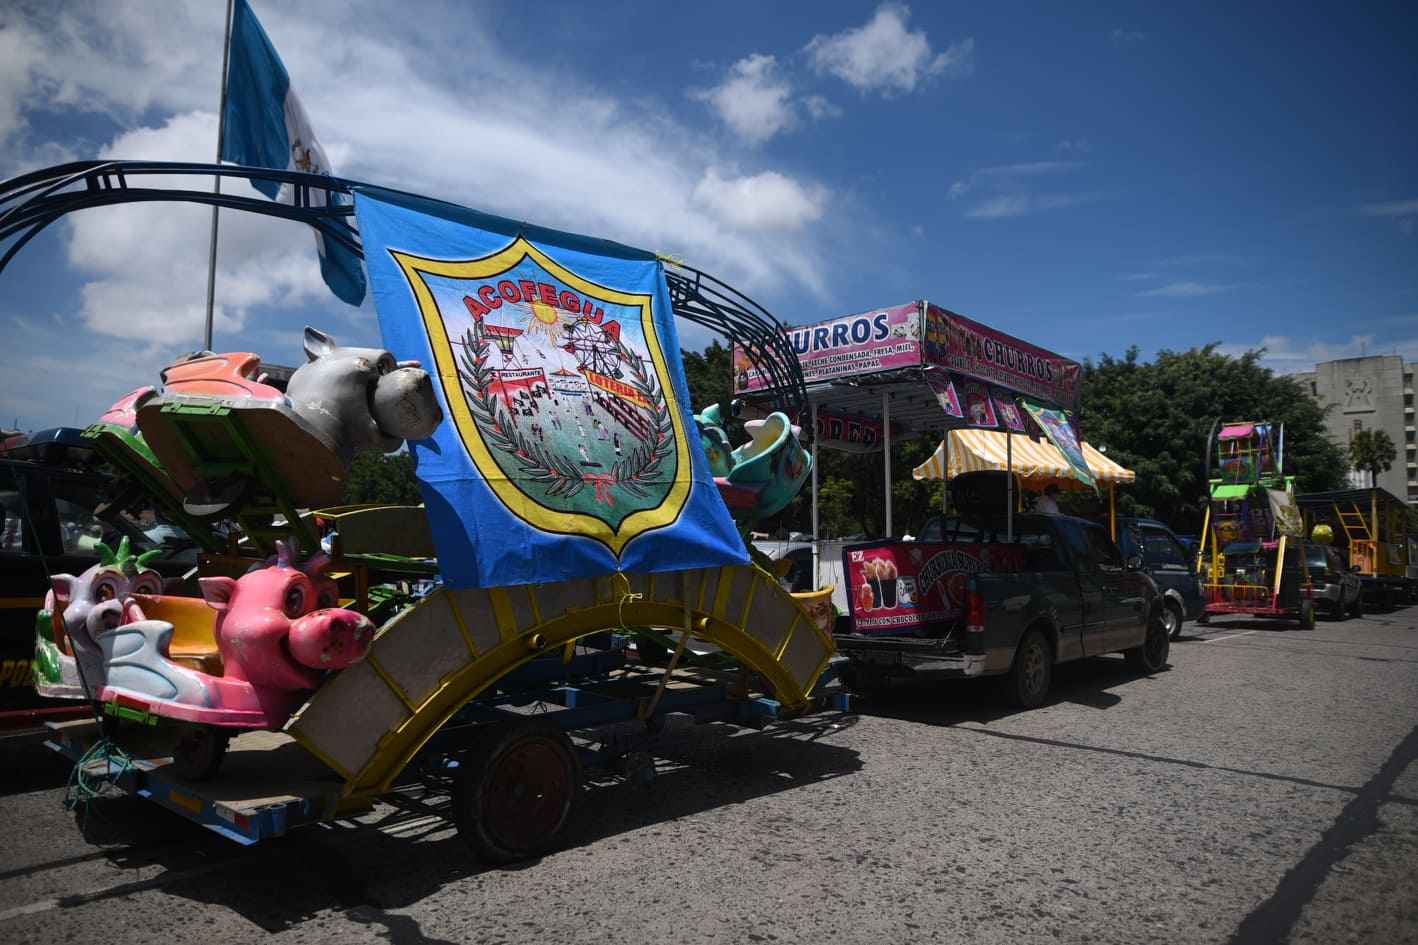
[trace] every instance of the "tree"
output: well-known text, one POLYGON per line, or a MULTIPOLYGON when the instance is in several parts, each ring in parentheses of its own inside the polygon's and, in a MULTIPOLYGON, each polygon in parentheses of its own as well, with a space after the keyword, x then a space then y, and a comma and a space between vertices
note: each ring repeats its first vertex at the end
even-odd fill
POLYGON ((356 455, 347 470, 344 497, 345 504, 419 505, 422 500, 415 475, 412 456, 406 450, 394 454, 362 453, 356 455))
POLYGON ((1348 458, 1356 471, 1369 473, 1371 487, 1376 487, 1378 473, 1390 471, 1397 454, 1394 442, 1386 431, 1377 429, 1362 429, 1353 435, 1348 447, 1348 458))
POLYGON ((682 358, 690 401, 691 412, 698 414, 711 405, 719 404, 725 420, 729 420, 731 402, 733 398, 731 350, 715 339, 701 354, 687 351, 683 352, 682 358))
POLYGON ((1209 501, 1210 457, 1206 456, 1208 437, 1216 420, 1266 420, 1284 424, 1284 473, 1295 475, 1298 492, 1325 491, 1343 487, 1347 467, 1341 450, 1325 435, 1323 409, 1298 383, 1259 365, 1263 350, 1249 351, 1239 357, 1220 354, 1214 344, 1181 352, 1162 350, 1154 363, 1141 362, 1135 345, 1120 359, 1104 354, 1096 361, 1084 360, 1083 437, 1095 447, 1106 447, 1108 457, 1135 471, 1137 483, 1118 492, 1119 514, 1156 516, 1184 532, 1199 532, 1209 501))

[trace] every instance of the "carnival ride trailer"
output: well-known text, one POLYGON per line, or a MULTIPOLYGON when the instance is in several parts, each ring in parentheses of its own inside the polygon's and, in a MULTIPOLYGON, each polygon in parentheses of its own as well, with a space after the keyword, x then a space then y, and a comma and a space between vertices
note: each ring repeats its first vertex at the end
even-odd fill
POLYGON ((1318 526, 1327 526, 1337 547, 1345 551, 1350 568, 1359 573, 1366 600, 1373 606, 1386 612, 1396 603, 1418 602, 1418 583, 1410 573, 1412 556, 1411 542, 1416 536, 1409 523, 1407 504, 1387 490, 1372 488, 1297 495, 1296 500, 1304 517, 1306 533, 1312 535, 1318 526))
MULTIPOLYGON (((54 747, 74 759, 81 779, 104 778, 240 840, 277 835, 293 822, 351 817, 420 772, 452 770, 454 820, 472 849, 497 862, 531 856, 554 846, 580 794, 582 750, 570 736, 618 719, 652 732, 669 712, 754 724, 799 716, 827 704, 834 649, 829 629, 770 573, 753 564, 708 466, 702 434, 688 408, 673 319, 682 316, 732 337, 764 337, 753 364, 779 383, 767 421, 786 431, 782 398, 802 395, 801 375, 770 315, 717 280, 682 266, 669 273, 657 255, 324 175, 229 166, 83 161, 0 183, 0 270, 38 231, 73 209, 140 200, 197 202, 295 219, 367 260, 387 349, 350 348, 307 326, 305 363, 282 391, 265 384, 254 352, 215 352, 169 364, 157 383, 126 395, 83 435, 132 481, 122 502, 167 500, 196 532, 212 531, 197 564, 202 597, 173 596, 126 540, 81 575, 52 575, 54 591, 35 620, 36 691, 101 707, 102 718, 55 729, 54 747), (424 552, 394 542, 389 527, 360 528, 342 503, 344 477, 354 452, 394 452, 407 441, 416 455, 427 516, 424 552), (546 388, 521 384, 538 355, 575 367, 616 403, 588 399, 548 417, 546 388), (293 204, 253 201, 209 190, 212 175, 292 185, 293 204), (678 632, 674 651, 657 660, 618 639, 666 629, 678 632), (397 242, 405 259, 464 256, 466 265, 435 273, 394 263, 397 242), (357 195, 359 231, 344 223, 352 208, 332 194, 357 195), (320 536, 319 518, 333 518, 344 536, 320 536), (221 787, 246 767, 250 778, 238 791, 221 787), (202 191, 170 183, 199 178, 202 191)), ((745 455, 800 485, 806 472, 794 434, 745 455)))
MULTIPOLYGON (((747 681, 736 673, 687 668, 676 672, 637 664, 628 639, 607 633, 603 649, 590 649, 568 660, 552 657, 535 661, 500 679, 495 690, 464 706, 404 764, 387 788, 351 807, 344 780, 288 733, 253 729, 231 739, 218 776, 193 778, 174 755, 171 734, 161 728, 122 722, 122 753, 103 749, 104 739, 116 733, 117 718, 50 723, 47 746, 73 762, 79 791, 106 782, 245 846, 279 837, 298 827, 359 816, 375 804, 415 790, 451 800, 451 817, 466 842, 486 862, 512 862, 553 849, 572 823, 587 770, 597 769, 639 784, 654 778, 653 735, 673 715, 689 716, 697 723, 715 722, 759 728, 783 717, 783 705, 768 697, 744 697, 747 681)), ((811 710, 847 710, 850 698, 837 686, 823 686, 813 697, 811 710)))

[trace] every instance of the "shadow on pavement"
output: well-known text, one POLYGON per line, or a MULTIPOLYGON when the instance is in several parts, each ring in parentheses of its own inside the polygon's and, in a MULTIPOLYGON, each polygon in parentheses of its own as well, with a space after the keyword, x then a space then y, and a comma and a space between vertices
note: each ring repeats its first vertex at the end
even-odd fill
MULTIPOLYGON (((108 861, 120 870, 118 881, 106 888, 64 898, 61 907, 120 897, 151 888, 194 901, 222 905, 269 932, 280 932, 336 909, 355 921, 387 929, 391 940, 407 943, 429 942, 410 918, 390 912, 412 906, 448 884, 491 869, 477 861, 451 826, 448 797, 435 785, 400 788, 360 820, 317 824, 295 829, 290 834, 243 847, 140 798, 123 795, 97 797, 75 811, 76 821, 89 843, 106 848, 108 861)), ((698 725, 675 717, 650 745, 657 773, 647 783, 635 784, 588 772, 588 784, 560 852, 591 846, 635 830, 851 774, 862 767, 857 752, 830 743, 832 734, 856 723, 855 714, 826 713, 773 725, 761 731, 716 724, 698 725)), ((510 869, 535 867, 535 860, 510 869)))

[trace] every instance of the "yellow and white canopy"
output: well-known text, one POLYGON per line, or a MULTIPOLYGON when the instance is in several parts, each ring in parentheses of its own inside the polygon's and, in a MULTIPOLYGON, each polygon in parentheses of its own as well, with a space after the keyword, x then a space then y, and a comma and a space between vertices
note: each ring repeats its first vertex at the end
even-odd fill
MULTIPOLYGON (((1036 442, 1023 435, 991 430, 967 428, 949 431, 948 437, 928 460, 912 470, 915 479, 942 479, 969 471, 1013 469, 1025 485, 1032 489, 1041 490, 1052 481, 1063 489, 1084 488, 1074 476, 1062 454, 1047 440, 1036 442)), ((1110 460, 1085 441, 1081 446, 1087 464, 1099 486, 1133 482, 1135 473, 1110 460)))

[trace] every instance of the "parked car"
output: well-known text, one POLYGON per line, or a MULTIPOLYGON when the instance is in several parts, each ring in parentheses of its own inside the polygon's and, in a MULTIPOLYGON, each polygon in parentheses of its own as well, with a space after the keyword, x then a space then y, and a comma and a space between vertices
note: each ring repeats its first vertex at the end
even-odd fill
POLYGON ((1305 546, 1307 567, 1311 586, 1310 598, 1334 620, 1341 620, 1362 615, 1362 583, 1358 572, 1350 569, 1341 554, 1331 546, 1307 542, 1305 546))
MULTIPOLYGON (((0 442, 0 505, 4 516, 0 539, 0 731, 38 728, 44 720, 90 713, 89 704, 39 698, 32 685, 31 661, 35 652, 36 613, 43 607, 54 574, 81 574, 100 561, 100 543, 113 551, 126 539, 133 555, 163 547, 143 533, 138 524, 115 509, 105 508, 106 490, 113 480, 97 470, 97 459, 76 429, 61 428, 13 437, 0 442)), ((148 564, 176 585, 193 564, 166 553, 148 564)))
POLYGON ((1162 522, 1148 518, 1120 518, 1118 522, 1118 544, 1125 557, 1141 553, 1149 571, 1163 593, 1164 617, 1171 639, 1178 639, 1184 621, 1197 621, 1205 612, 1204 585, 1196 569, 1196 553, 1188 550, 1183 540, 1162 522))

